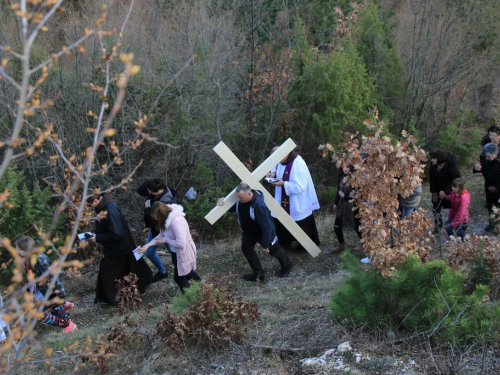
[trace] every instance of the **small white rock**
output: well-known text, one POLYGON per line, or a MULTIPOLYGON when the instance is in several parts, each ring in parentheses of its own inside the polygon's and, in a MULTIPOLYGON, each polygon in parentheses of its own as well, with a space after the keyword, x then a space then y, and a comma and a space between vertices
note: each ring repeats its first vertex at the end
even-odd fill
POLYGON ((320 365, 321 366, 325 364, 326 363, 325 360, 324 360, 320 358, 307 358, 301 360, 302 364, 306 366, 316 366, 320 365))
POLYGON ((339 353, 343 353, 348 352, 352 350, 352 346, 351 348, 350 343, 349 341, 341 344, 337 347, 337 351, 338 349, 339 353))
POLYGON ((335 351, 335 349, 330 349, 326 351, 320 358, 324 359, 331 356, 335 351))

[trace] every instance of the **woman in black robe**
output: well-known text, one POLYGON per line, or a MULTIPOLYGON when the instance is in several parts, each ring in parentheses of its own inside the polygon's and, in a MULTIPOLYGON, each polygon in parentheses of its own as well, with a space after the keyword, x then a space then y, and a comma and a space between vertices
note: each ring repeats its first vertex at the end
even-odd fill
POLYGON ((95 303, 114 305, 119 304, 116 300, 117 290, 116 285, 117 281, 130 273, 136 274, 138 278, 137 287, 143 297, 146 292, 146 287, 152 282, 152 272, 143 257, 136 261, 133 251, 136 247, 128 226, 119 208, 108 193, 94 196, 92 192, 87 200, 87 205, 93 207, 97 216, 102 212, 106 212, 106 216, 96 220, 95 232, 89 240, 102 244, 104 256, 100 263, 96 291, 95 303))

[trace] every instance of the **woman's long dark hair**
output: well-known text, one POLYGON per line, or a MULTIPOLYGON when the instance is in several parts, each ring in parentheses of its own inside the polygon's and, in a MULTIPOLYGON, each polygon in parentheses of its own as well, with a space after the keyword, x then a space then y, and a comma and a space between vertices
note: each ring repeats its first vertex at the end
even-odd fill
MULTIPOLYGON (((340 167, 339 169, 339 173, 338 177, 339 183, 342 179, 342 178, 346 176, 346 175, 343 170, 344 168, 345 167, 340 167)), ((354 171, 355 170, 353 165, 349 165, 348 167, 350 171, 350 173, 353 173, 354 171)))

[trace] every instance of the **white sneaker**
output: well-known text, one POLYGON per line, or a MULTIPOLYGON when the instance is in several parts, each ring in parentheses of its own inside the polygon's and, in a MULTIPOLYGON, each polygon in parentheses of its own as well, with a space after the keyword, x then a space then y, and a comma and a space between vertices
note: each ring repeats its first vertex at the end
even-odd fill
POLYGON ((369 257, 366 257, 360 260, 362 262, 360 263, 368 264, 372 261, 371 260, 369 257))

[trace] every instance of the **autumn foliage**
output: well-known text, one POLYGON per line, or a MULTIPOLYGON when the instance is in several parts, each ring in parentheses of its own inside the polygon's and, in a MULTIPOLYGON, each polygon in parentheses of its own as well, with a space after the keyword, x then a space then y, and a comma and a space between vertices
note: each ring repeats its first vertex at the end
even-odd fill
POLYGON ((130 311, 138 309, 142 301, 141 293, 139 291, 137 285, 138 278, 136 274, 130 273, 122 278, 123 279, 116 280, 116 287, 118 292, 115 299, 118 303, 118 307, 117 312, 118 315, 124 315, 130 311))
POLYGON ((185 301, 189 299, 189 303, 180 314, 176 314, 170 309, 165 310, 165 317, 157 324, 157 332, 167 346, 174 349, 186 348, 188 344, 202 343, 219 347, 227 345, 231 342, 239 342, 243 337, 245 330, 245 324, 255 320, 260 316, 256 304, 242 300, 237 291, 229 283, 217 282, 213 279, 208 281, 203 280, 199 283, 195 283, 186 290, 186 296, 179 297, 185 301))
MULTIPOLYGON (((354 189, 353 202, 361 221, 362 243, 365 251, 372 259, 372 263, 385 275, 391 274, 395 265, 404 262, 410 253, 417 255, 422 261, 426 258, 430 249, 431 239, 428 230, 431 226, 431 221, 423 210, 417 210, 400 221, 397 211, 399 205, 398 193, 407 198, 422 181, 424 162, 426 158, 425 152, 416 145, 416 138, 403 131, 402 140, 394 142, 390 137, 383 134, 385 124, 379 120, 376 112, 373 120, 365 120, 365 124, 371 132, 359 138, 357 134, 347 133, 347 138, 340 146, 340 152, 334 152, 332 159, 338 167, 353 166, 355 171, 346 180, 354 189)), ((320 147, 325 156, 334 148, 328 144, 320 147)))
POLYGON ((487 265, 493 279, 500 280, 500 241, 484 236, 480 236, 475 233, 473 233, 466 236, 464 242, 461 241, 459 237, 450 237, 450 241, 445 244, 445 250, 449 252, 447 259, 447 262, 449 266, 455 269, 460 269, 466 272, 469 272, 474 260, 481 257, 487 265))

